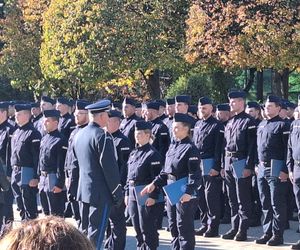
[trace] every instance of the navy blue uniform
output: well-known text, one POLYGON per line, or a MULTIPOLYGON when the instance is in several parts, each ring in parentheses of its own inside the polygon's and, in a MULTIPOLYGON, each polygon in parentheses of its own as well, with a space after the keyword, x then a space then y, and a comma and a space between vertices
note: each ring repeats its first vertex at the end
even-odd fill
MULTIPOLYGON (((107 239, 105 243, 105 248, 117 250, 121 250, 125 249, 126 241, 126 229, 125 208, 125 204, 123 203, 119 206, 113 206, 110 215, 110 224, 107 231, 107 239)), ((116 132, 112 133, 114 144, 116 148, 118 158, 117 161, 119 169, 121 180, 121 184, 124 189, 127 181, 127 163, 131 149, 131 144, 128 138, 122 134, 118 129, 116 132)))
MULTIPOLYGON (((11 153, 11 141, 12 135, 15 130, 15 128, 7 121, 6 121, 1 124, 0 125, 0 161, 5 171, 5 174, 7 177, 11 177, 11 171, 12 173, 10 161, 11 153)), ((7 223, 14 220, 13 207, 13 202, 14 198, 10 184, 8 190, 8 191, 3 193, 5 201, 5 203, 3 209, 4 223, 7 223)), ((2 219, 0 222, 2 225, 2 219)))
POLYGON ((120 177, 117 163, 114 152, 115 152, 112 138, 95 122, 91 122, 86 127, 82 129, 76 134, 74 144, 74 154, 78 162, 79 170, 79 179, 77 195, 77 200, 80 201, 81 226, 80 228, 95 245, 97 249, 101 247, 111 207, 113 203, 120 203, 122 200, 122 189, 120 183, 120 177))
POLYGON ((225 179, 231 212, 231 232, 234 233, 241 232, 242 234, 246 234, 248 227, 248 219, 250 215, 251 203, 251 176, 244 178, 238 178, 234 175, 232 162, 246 159, 246 164, 245 168, 254 171, 256 138, 256 131, 255 120, 243 111, 242 112, 232 117, 228 122, 225 128, 224 136, 225 146, 225 179))
POLYGON ((169 132, 170 140, 171 142, 173 139, 172 125, 173 123, 173 117, 168 117, 163 120, 164 124, 167 126, 169 132))
POLYGON ((289 172, 291 172, 293 176, 293 188, 298 209, 298 214, 299 226, 298 230, 300 231, 300 145, 299 141, 300 137, 300 120, 296 120, 292 122, 290 130, 290 135, 288 143, 287 162, 287 166, 289 170, 289 172))
POLYGON ((28 122, 28 123, 17 129, 13 134, 11 142, 11 165, 13 170, 12 173, 12 178, 11 180, 12 188, 20 213, 22 220, 27 219, 33 219, 37 217, 37 203, 36 199, 37 189, 36 187, 31 187, 27 184, 25 185, 21 185, 21 173, 23 167, 32 168, 33 170, 33 174, 32 179, 38 179, 37 171, 39 156, 39 150, 41 137, 39 132, 33 127, 32 123, 28 122))
POLYGON ((81 222, 79 210, 79 205, 77 200, 76 200, 78 185, 79 173, 79 169, 77 160, 74 155, 74 139, 79 130, 85 127, 88 124, 83 124, 85 125, 77 126, 75 130, 73 130, 69 138, 68 143, 68 148, 65 160, 65 166, 64 166, 66 178, 66 184, 68 201, 70 204, 76 221, 79 226, 81 222))
MULTIPOLYGON (((128 201, 128 207, 133 226, 136 232, 136 236, 138 249, 156 249, 159 244, 157 229, 155 218, 157 213, 155 205, 151 206, 141 206, 137 204, 134 186, 150 184, 161 171, 161 157, 157 150, 148 143, 140 147, 138 147, 131 152, 128 162, 128 176, 127 181, 126 196, 129 196, 128 201)), ((159 190, 157 190, 148 195, 150 198, 157 199, 159 190)))
POLYGON ((64 167, 65 157, 67 150, 67 142, 63 135, 57 130, 48 133, 42 138, 40 148, 40 155, 38 172, 40 176, 39 189, 42 206, 46 215, 48 214, 60 216, 63 216, 65 199, 65 194, 62 190, 60 193, 54 193, 52 190, 54 186, 62 189, 64 188, 65 178, 64 167))
POLYGON ((76 124, 75 123, 74 118, 71 114, 67 113, 66 114, 60 117, 59 122, 58 129, 64 136, 67 140, 68 140, 72 131, 76 128, 76 124))
MULTIPOLYGON (((270 236, 275 236, 282 239, 286 220, 286 199, 285 199, 287 188, 287 182, 283 182, 276 176, 271 176, 271 160, 277 160, 286 161, 287 145, 289 133, 289 127, 279 116, 275 116, 274 118, 262 121, 258 126, 257 135, 257 144, 259 164, 257 177, 258 179, 258 186, 262 207, 263 215, 263 226, 264 234, 270 236)), ((288 170, 285 164, 281 170, 283 172, 288 173, 288 170)))
MULTIPOLYGON (((210 231, 214 234, 218 234, 218 230, 220 222, 221 210, 221 201, 220 201, 222 189, 222 179, 220 175, 221 167, 221 157, 223 149, 224 131, 224 127, 221 122, 220 122, 211 115, 207 120, 201 120, 196 123, 194 130, 193 140, 200 153, 201 160, 206 159, 213 159, 215 163, 212 168, 220 173, 216 176, 205 175, 202 173, 203 182, 201 186, 203 189, 203 200, 199 202, 201 213, 205 215, 201 217, 203 218, 207 217, 208 219, 209 225, 207 225, 209 231, 210 231)), ((200 197, 201 200, 201 194, 200 197)))
POLYGON ((39 116, 33 119, 33 126, 40 132, 41 136, 43 136, 47 133, 46 132, 43 125, 43 119, 44 121, 43 115, 39 115, 39 116))
MULTIPOLYGON (((167 182, 169 184, 184 177, 188 177, 188 181, 185 193, 193 196, 196 193, 201 181, 200 158, 198 150, 189 138, 187 137, 179 141, 177 141, 171 144, 166 156, 165 164, 159 176, 154 181, 155 186, 160 187, 164 186, 167 182)), ((170 231, 172 236, 172 249, 181 249, 190 250, 194 249, 195 245, 194 216, 197 204, 197 199, 192 198, 189 202, 179 203, 172 206, 167 200, 167 211, 170 231)))
POLYGON ((140 118, 134 114, 128 118, 124 118, 121 123, 120 126, 120 131, 130 140, 132 148, 133 147, 135 146, 135 140, 134 135, 135 125, 136 121, 138 121, 142 119, 140 118))

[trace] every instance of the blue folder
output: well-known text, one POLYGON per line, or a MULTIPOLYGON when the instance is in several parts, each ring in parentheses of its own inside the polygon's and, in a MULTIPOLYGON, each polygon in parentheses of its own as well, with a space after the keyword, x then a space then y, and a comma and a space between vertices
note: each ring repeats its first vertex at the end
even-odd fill
MULTIPOLYGON (((138 205, 143 206, 145 206, 145 203, 148 198, 149 198, 149 194, 144 194, 146 195, 141 196, 140 192, 147 186, 145 185, 138 185, 140 186, 135 186, 134 189, 134 193, 135 191, 136 198, 138 205)), ((163 192, 160 192, 158 198, 157 200, 156 198, 156 203, 164 202, 164 197, 162 193, 163 192)))
POLYGON ((271 161, 271 172, 270 176, 275 177, 279 177, 280 173, 280 172, 284 166, 285 162, 283 160, 279 160, 273 159, 271 161))
POLYGON ((28 185, 31 179, 32 181, 33 177, 34 173, 33 168, 29 167, 21 167, 21 185, 28 185))
POLYGON ((246 164, 246 159, 241 159, 243 160, 234 161, 232 164, 234 174, 235 178, 237 178, 238 179, 243 177, 243 172, 245 168, 246 164))
POLYGON ((202 159, 200 165, 202 173, 202 175, 209 175, 210 171, 214 166, 215 164, 215 160, 212 158, 208 158, 210 159, 202 159))
POLYGON ((180 199, 185 192, 186 190, 186 185, 188 181, 188 178, 186 177, 183 178, 178 180, 174 182, 163 187, 163 189, 171 205, 174 205, 180 202, 180 199))
POLYGON ((56 187, 57 179, 58 179, 56 173, 49 173, 47 176, 47 177, 49 192, 53 192, 52 191, 54 187, 55 185, 56 187))

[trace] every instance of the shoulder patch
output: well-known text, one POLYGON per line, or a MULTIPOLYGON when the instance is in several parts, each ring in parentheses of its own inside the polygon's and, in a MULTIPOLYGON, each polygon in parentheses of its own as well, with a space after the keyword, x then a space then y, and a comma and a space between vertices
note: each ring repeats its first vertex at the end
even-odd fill
POLYGON ((131 148, 127 147, 123 147, 122 149, 121 147, 121 151, 129 150, 131 148))
POLYGON ((36 139, 32 140, 33 144, 35 142, 40 142, 40 139, 36 139))
POLYGON ((161 164, 160 161, 154 161, 156 162, 151 162, 151 165, 160 165, 161 164))
POLYGON ((256 128, 256 126, 249 126, 248 129, 252 129, 256 128))
POLYGON ((199 158, 197 157, 190 157, 189 160, 199 160, 199 158))

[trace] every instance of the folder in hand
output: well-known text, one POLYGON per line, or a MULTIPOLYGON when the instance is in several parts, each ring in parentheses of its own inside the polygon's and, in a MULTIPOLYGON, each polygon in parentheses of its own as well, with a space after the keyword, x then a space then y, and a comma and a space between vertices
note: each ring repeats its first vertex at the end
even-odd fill
POLYGON ((232 164, 234 174, 235 178, 237 178, 238 179, 243 177, 243 172, 245 168, 246 164, 246 159, 241 159, 243 160, 234 161, 232 164))
POLYGON ((52 191, 54 187, 55 185, 56 187, 57 179, 58 179, 56 173, 49 173, 47 176, 47 177, 49 192, 53 192, 52 191))
POLYGON ((34 179, 33 178, 34 173, 33 168, 29 167, 21 167, 21 185, 29 185, 30 180, 34 179))
POLYGON ((186 177, 183 178, 178 180, 174 182, 163 187, 163 189, 171 205, 174 205, 180 202, 180 199, 185 192, 186 190, 186 185, 188 181, 188 178, 186 177))
MULTIPOLYGON (((142 190, 147 186, 145 185, 134 186, 134 191, 136 196, 136 200, 138 204, 138 205, 143 206, 145 206, 146 201, 149 197, 149 194, 144 194, 146 195, 141 196, 141 194, 140 194, 142 190)), ((156 203, 164 202, 164 197, 162 192, 160 192, 158 198, 157 200, 156 198, 156 203)))
POLYGON ((214 167, 215 161, 213 158, 210 158, 206 159, 201 159, 200 168, 201 166, 202 175, 209 175, 211 169, 214 167))
POLYGON ((271 161, 271 172, 270 176, 275 177, 279 177, 280 173, 280 172, 284 166, 285 162, 283 160, 279 160, 273 159, 271 161))

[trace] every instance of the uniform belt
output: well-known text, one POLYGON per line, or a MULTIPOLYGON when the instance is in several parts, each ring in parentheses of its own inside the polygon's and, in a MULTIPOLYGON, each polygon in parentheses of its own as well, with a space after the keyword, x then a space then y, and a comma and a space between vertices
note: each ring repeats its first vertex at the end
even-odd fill
POLYGON ((176 181, 177 180, 176 176, 172 175, 173 174, 168 174, 168 180, 176 181))
POLYGON ((226 154, 225 152, 226 157, 231 157, 236 158, 240 157, 245 155, 240 152, 238 152, 226 151, 226 154))

